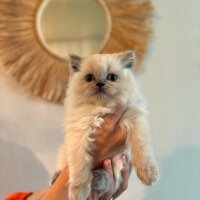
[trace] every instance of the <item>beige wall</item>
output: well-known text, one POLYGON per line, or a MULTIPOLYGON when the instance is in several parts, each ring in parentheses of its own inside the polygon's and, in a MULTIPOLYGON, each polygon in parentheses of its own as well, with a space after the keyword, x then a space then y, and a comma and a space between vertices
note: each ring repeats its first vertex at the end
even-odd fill
MULTIPOLYGON (((184 0, 180 1, 168 0, 154 0, 156 14, 155 29, 156 34, 150 54, 145 63, 144 69, 140 76, 140 80, 149 103, 151 115, 150 119, 152 128, 153 140, 156 152, 160 165, 161 177, 160 182, 151 188, 144 187, 133 174, 131 178, 127 192, 119 199, 136 200, 194 200, 199 199, 200 171, 200 72, 200 28, 199 24, 200 18, 200 0, 184 0)), ((17 190, 30 190, 37 189, 47 184, 49 174, 55 169, 56 151, 57 147, 61 140, 61 122, 63 114, 63 107, 58 105, 50 104, 38 99, 32 97, 11 84, 9 79, 1 70, 0 75, 0 200, 6 193, 17 190)))

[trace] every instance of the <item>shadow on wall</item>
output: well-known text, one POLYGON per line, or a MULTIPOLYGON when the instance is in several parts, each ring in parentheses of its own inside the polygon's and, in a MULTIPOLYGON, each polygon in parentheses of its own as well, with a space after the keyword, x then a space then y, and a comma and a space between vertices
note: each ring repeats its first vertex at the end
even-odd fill
POLYGON ((160 171, 161 177, 158 184, 146 190, 145 200, 194 200, 199 199, 200 195, 200 148, 191 148, 182 148, 175 151, 173 155, 165 159, 160 161, 160 171))
POLYGON ((49 175, 47 171, 43 165, 35 156, 30 150, 26 148, 15 143, 8 142, 0 139, 0 195, 0 199, 3 199, 6 195, 16 191, 34 191, 40 188, 47 186, 49 179, 49 175))

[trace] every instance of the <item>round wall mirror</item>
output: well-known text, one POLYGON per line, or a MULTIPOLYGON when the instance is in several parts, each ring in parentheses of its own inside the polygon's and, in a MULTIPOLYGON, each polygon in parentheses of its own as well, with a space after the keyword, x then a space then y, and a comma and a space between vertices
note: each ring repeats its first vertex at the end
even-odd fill
POLYGON ((91 0, 46 0, 43 6, 41 6, 40 16, 38 20, 40 31, 40 36, 42 41, 48 49, 54 53, 62 57, 66 57, 70 53, 79 54, 77 55, 86 56, 95 53, 99 52, 101 47, 102 42, 106 34, 106 20, 104 11, 97 1, 91 0))
POLYGON ((95 53, 113 53, 133 49, 136 53, 137 62, 136 69, 140 68, 144 55, 145 55, 152 30, 151 26, 152 10, 151 0, 0 0, 0 54, 1 62, 8 73, 12 75, 14 79, 34 94, 39 96, 49 101, 58 102, 63 102, 70 73, 67 57, 67 53, 74 53, 83 56, 95 53))

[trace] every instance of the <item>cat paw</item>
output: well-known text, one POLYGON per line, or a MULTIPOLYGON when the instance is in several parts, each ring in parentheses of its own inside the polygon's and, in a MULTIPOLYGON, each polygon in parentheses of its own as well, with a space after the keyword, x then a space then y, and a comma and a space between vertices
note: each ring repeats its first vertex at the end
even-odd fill
POLYGON ((82 184, 78 186, 70 186, 69 189, 69 200, 87 200, 88 196, 89 196, 90 192, 91 185, 87 183, 83 184, 82 184))
POLYGON ((95 170, 93 173, 92 188, 93 191, 94 189, 97 193, 99 197, 100 197, 108 191, 109 187, 109 177, 107 173, 103 170, 101 169, 97 169, 99 170, 95 170))
POLYGON ((158 169, 156 164, 144 164, 142 165, 136 169, 136 173, 140 180, 146 185, 150 186, 159 178, 158 169))

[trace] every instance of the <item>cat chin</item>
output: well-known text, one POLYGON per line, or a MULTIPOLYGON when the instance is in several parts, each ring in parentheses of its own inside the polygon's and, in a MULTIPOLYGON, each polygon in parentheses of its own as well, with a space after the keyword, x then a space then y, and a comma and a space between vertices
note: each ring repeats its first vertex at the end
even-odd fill
POLYGON ((112 98, 105 94, 100 94, 96 95, 93 99, 93 100, 95 104, 104 105, 104 106, 108 105, 112 98))
POLYGON ((97 99, 102 100, 108 100, 112 98, 113 100, 114 96, 115 95, 109 94, 105 91, 100 91, 96 92, 96 95, 95 95, 97 99))
MULTIPOLYGON (((97 96, 93 96, 93 98, 90 98, 92 104, 97 105, 109 107, 115 107, 117 105, 127 105, 127 99, 126 97, 122 98, 121 95, 104 95, 104 97, 100 95, 99 96, 95 95, 97 96)), ((87 104, 89 103, 87 100, 87 104)))

